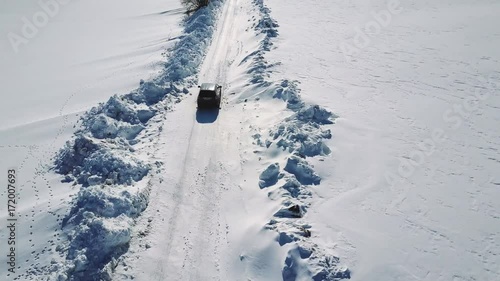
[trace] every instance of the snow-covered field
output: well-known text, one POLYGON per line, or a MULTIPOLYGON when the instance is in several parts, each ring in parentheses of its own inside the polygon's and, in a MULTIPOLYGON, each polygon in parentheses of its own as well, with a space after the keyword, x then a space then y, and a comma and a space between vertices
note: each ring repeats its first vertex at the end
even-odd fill
POLYGON ((352 280, 500 280, 500 153, 500 132, 497 128, 500 120, 500 52, 500 31, 497 27, 500 4, 496 1, 400 1, 395 13, 390 12, 390 1, 307 1, 295 2, 278 0, 267 2, 280 25, 279 48, 270 53, 270 60, 283 62, 275 76, 301 80, 302 97, 323 105, 339 115, 333 128, 333 138, 329 142, 333 155, 317 165, 323 180, 315 195, 318 199, 308 217, 326 245, 332 245, 353 271, 352 280), (374 12, 384 19, 380 25, 374 12))
MULTIPOLYGON (((116 1, 40 1, 54 5, 50 13, 36 1, 0 1, 0 81, 3 86, 0 131, 1 170, 16 169, 17 208, 15 273, 9 272, 8 228, 0 227, 0 279, 13 280, 331 280, 500 280, 500 131, 496 128, 500 118, 500 55, 499 4, 495 1, 448 0, 400 2, 396 0, 355 1, 213 0, 211 5, 185 19, 179 0, 116 1), (224 86, 222 109, 206 112, 196 109, 197 82, 217 82, 224 86), (12 45, 12 32, 23 36, 24 18, 37 19, 44 12, 49 20, 21 43, 12 45)), ((7 188, 1 190, 0 224, 8 225, 7 188)))
POLYGON ((70 139, 79 116, 99 102, 106 101, 111 95, 124 93, 138 87, 140 78, 147 79, 158 71, 164 58, 165 51, 175 43, 174 39, 182 30, 179 24, 183 16, 179 1, 147 0, 138 5, 133 1, 63 1, 57 1, 54 7, 54 1, 1 1, 0 2, 0 83, 4 86, 1 95, 0 147, 1 155, 0 165, 7 181, 7 169, 15 168, 18 176, 16 188, 18 193, 17 212, 20 216, 17 226, 17 254, 16 273, 8 275, 7 254, 7 210, 7 187, 1 190, 0 216, 2 221, 0 266, 1 280, 10 280, 19 275, 18 280, 27 280, 26 272, 36 273, 44 266, 50 265, 51 259, 59 256, 54 249, 65 239, 60 231, 62 220, 69 212, 68 205, 78 188, 68 184, 60 184, 62 177, 48 170, 54 165, 52 159, 57 151, 70 139), (17 54, 8 36, 12 33, 22 37, 25 24, 24 19, 34 24, 33 17, 43 13, 51 20, 46 24, 39 24, 34 34, 28 33, 27 42, 18 45, 17 54), (44 9, 42 2, 52 6, 50 16, 44 9))

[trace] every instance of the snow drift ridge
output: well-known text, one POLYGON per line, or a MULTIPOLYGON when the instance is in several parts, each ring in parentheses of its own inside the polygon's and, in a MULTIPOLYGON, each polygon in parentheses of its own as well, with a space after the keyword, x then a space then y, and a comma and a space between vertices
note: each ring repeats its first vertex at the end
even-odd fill
POLYGON ((314 168, 306 158, 330 154, 330 149, 323 143, 323 139, 330 139, 332 135, 330 129, 323 129, 324 125, 332 124, 336 116, 324 108, 318 105, 307 105, 300 96, 299 82, 285 79, 274 83, 268 81, 270 69, 277 64, 269 64, 264 57, 265 53, 271 51, 272 39, 278 35, 278 24, 270 15, 270 10, 264 5, 263 0, 252 1, 260 11, 260 18, 254 26, 257 33, 264 34, 259 49, 246 57, 243 62, 253 59, 252 65, 248 71, 252 76, 250 83, 267 88, 264 92, 271 93, 272 97, 286 102, 286 107, 294 113, 290 116, 281 121, 276 127, 269 129, 267 138, 263 140, 261 134, 255 134, 256 143, 262 147, 268 148, 275 146, 289 152, 285 166, 281 172, 279 163, 274 163, 267 167, 260 175, 259 187, 265 188, 279 184, 277 191, 268 193, 271 198, 282 198, 282 207, 265 227, 278 232, 277 241, 280 245, 295 243, 284 262, 282 277, 284 281, 292 281, 303 280, 304 271, 313 281, 332 281, 350 278, 350 269, 340 265, 340 258, 328 254, 311 240, 311 228, 303 218, 309 207, 308 199, 312 196, 309 186, 321 184, 321 178, 315 173, 314 168))

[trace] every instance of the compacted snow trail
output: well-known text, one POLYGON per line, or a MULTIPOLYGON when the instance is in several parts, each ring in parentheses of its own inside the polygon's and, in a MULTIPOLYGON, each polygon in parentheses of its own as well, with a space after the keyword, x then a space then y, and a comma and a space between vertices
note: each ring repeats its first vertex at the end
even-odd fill
MULTIPOLYGON (((177 162, 177 156, 168 150, 162 151, 158 156, 165 159, 167 168, 172 165, 178 165, 179 170, 175 169, 173 174, 168 172, 163 181, 157 188, 158 193, 152 199, 152 207, 164 198, 173 205, 160 207, 161 217, 165 216, 162 223, 154 224, 154 226, 164 230, 161 233, 159 249, 163 259, 157 260, 153 272, 153 280, 169 280, 175 276, 179 276, 183 280, 198 280, 202 277, 212 277, 216 280, 220 279, 219 270, 220 264, 216 257, 218 248, 224 238, 225 226, 221 222, 220 203, 222 189, 228 183, 227 172, 225 175, 220 157, 224 140, 216 141, 216 137, 219 133, 218 123, 197 123, 201 120, 199 115, 192 114, 190 119, 186 119, 185 112, 194 112, 189 108, 194 104, 185 102, 176 113, 180 113, 179 119, 172 118, 181 125, 174 131, 166 130, 164 134, 175 133, 170 135, 177 137, 183 126, 188 129, 187 143, 177 162), (181 118, 186 122, 179 122, 181 118)), ((165 136, 166 141, 173 137, 165 136)), ((164 143, 170 146, 171 142, 164 143)))
MULTIPOLYGON (((223 243, 227 243, 225 235, 227 226, 221 220, 221 202, 222 190, 231 183, 224 166, 225 162, 223 158, 238 159, 238 150, 230 150, 230 144, 235 142, 226 138, 221 138, 221 123, 218 110, 208 111, 197 111, 193 99, 189 99, 177 111, 181 120, 190 121, 183 123, 190 131, 179 180, 174 189, 175 204, 165 229, 163 253, 165 259, 158 261, 155 270, 157 274, 155 280, 169 280, 175 276, 182 280, 217 280, 226 279, 221 276, 220 265, 219 249, 223 243)), ((224 84, 229 41, 232 40, 232 25, 228 23, 234 18, 237 1, 228 1, 224 8, 217 32, 201 71, 200 81, 213 82, 224 84)), ((165 162, 168 167, 172 163, 177 163, 167 151, 165 162)), ((163 187, 169 189, 171 181, 165 181, 163 187)), ((196 88, 191 91, 196 93, 196 88)))

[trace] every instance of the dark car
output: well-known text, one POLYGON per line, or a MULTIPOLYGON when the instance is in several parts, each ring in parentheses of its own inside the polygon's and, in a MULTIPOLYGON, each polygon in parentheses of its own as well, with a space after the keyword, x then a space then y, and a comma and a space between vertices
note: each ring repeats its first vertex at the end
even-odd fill
POLYGON ((219 85, 214 83, 204 83, 199 86, 200 89, 197 100, 198 108, 208 108, 215 107, 220 108, 221 100, 221 92, 222 86, 219 85))

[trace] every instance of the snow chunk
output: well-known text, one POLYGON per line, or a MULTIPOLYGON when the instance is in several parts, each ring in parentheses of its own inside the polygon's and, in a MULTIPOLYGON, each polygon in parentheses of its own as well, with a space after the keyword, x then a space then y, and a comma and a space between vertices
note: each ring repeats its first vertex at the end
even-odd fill
POLYGON ((172 89, 168 88, 165 88, 154 82, 143 82, 136 91, 124 96, 124 97, 133 101, 137 103, 144 103, 148 105, 156 104, 164 98, 172 89))
POLYGON ((299 218, 303 217, 305 210, 306 209, 297 202, 287 201, 283 204, 284 206, 273 216, 280 218, 299 218))
POLYGON ((306 280, 310 280, 310 278, 306 278, 305 274, 309 273, 306 262, 301 258, 299 250, 295 247, 288 252, 282 272, 283 281, 291 281, 306 280))
POLYGON ((298 87, 298 81, 281 80, 283 81, 277 87, 273 96, 275 98, 281 99, 287 103, 287 108, 296 111, 304 107, 304 103, 301 99, 299 94, 300 90, 298 87))
POLYGON ((95 152, 100 149, 99 145, 90 138, 84 135, 79 135, 72 143, 68 141, 65 146, 61 149, 56 157, 55 164, 55 168, 58 173, 66 175, 70 173, 76 175, 80 174, 79 169, 83 164, 84 160, 95 152))
POLYGON ((130 99, 113 95, 102 108, 102 112, 107 116, 116 120, 126 122, 132 124, 146 123, 149 119, 153 117, 156 111, 145 105, 132 104, 130 99))
POLYGON ((311 192, 304 188, 297 179, 293 176, 286 178, 286 182, 285 183, 281 188, 287 191, 289 195, 293 198, 306 198, 310 196, 311 192))
POLYGON ((320 124, 330 124, 334 123, 331 120, 332 116, 335 117, 332 113, 318 105, 310 105, 304 108, 303 108, 296 114, 296 118, 301 121, 306 122, 312 122, 320 124))
POLYGON ((98 180, 94 180, 93 183, 122 184, 130 185, 134 181, 139 181, 147 174, 150 168, 140 160, 132 156, 120 151, 104 149, 93 154, 89 157, 85 159, 81 168, 80 179, 85 181, 88 177, 92 176, 99 177, 98 180))
POLYGON ((270 165, 260 174, 259 179, 260 179, 259 184, 260 188, 264 188, 275 184, 278 180, 279 174, 279 170, 280 168, 278 163, 274 163, 270 165))
POLYGON ((314 256, 309 259, 317 264, 314 264, 321 269, 313 275, 313 281, 335 281, 345 279, 350 279, 351 275, 350 271, 347 267, 343 266, 339 266, 340 260, 338 257, 332 256, 314 256))
POLYGON ((92 186, 80 190, 76 199, 75 204, 70 214, 67 219, 73 221, 73 222, 82 220, 86 212, 90 212, 94 214, 99 214, 99 216, 110 218, 117 217, 121 215, 126 215, 129 217, 134 217, 139 215, 147 206, 147 198, 146 194, 140 193, 132 193, 125 188, 113 187, 101 188, 103 187, 92 186))
POLYGON ((71 173, 77 180, 81 184, 85 186, 105 183, 108 184, 125 184, 130 185, 134 181, 140 181, 148 172, 150 167, 131 155, 125 151, 106 146, 101 143, 95 141, 87 136, 79 134, 73 143, 69 142, 65 146, 56 157, 56 172, 63 174, 67 174, 71 173))
POLYGON ((325 254, 317 245, 295 238, 297 245, 288 252, 282 272, 283 280, 286 281, 295 281, 304 279, 316 281, 337 281, 351 278, 351 272, 347 267, 340 265, 340 259, 337 257, 325 254), (298 278, 300 274, 302 278, 298 278), (308 278, 304 278, 306 274, 308 278))
POLYGON ((59 276, 71 276, 76 280, 110 280, 113 264, 117 258, 127 250, 131 235, 131 229, 133 225, 133 218, 137 217, 147 206, 149 193, 147 191, 131 192, 129 187, 123 186, 106 186, 102 187, 92 186, 80 190, 70 214, 63 219, 63 229, 68 237, 69 243, 57 250, 67 249, 67 255, 65 265, 60 267, 59 276))
POLYGON ((268 37, 276 37, 278 36, 278 32, 277 27, 279 27, 278 23, 273 19, 270 17, 264 17, 259 20, 255 28, 261 31, 262 33, 266 33, 268 37))
POLYGON ((119 137, 124 138, 128 140, 134 139, 145 127, 141 124, 131 124, 115 120, 104 115, 98 115, 92 117, 88 120, 89 124, 89 129, 93 136, 100 139, 107 138, 114 138, 119 137))
POLYGON ((320 183, 321 179, 314 171, 307 161, 295 155, 293 155, 288 158, 287 163, 284 170, 294 175, 301 184, 308 185, 312 184, 317 185, 320 183))
POLYGON ((297 238, 293 236, 293 234, 285 232, 281 232, 277 238, 278 243, 282 246, 289 243, 293 242, 297 240, 297 238))
POLYGON ((323 143, 323 139, 331 139, 331 134, 330 130, 325 130, 323 131, 319 125, 314 123, 304 123, 295 119, 290 118, 289 122, 285 122, 279 125, 275 131, 271 130, 270 135, 274 140, 279 139, 276 145, 286 150, 287 148, 290 152, 297 151, 299 154, 307 156, 327 155, 332 151, 323 143))
POLYGON ((102 269, 118 255, 123 253, 126 249, 131 237, 132 220, 123 214, 122 216, 111 219, 105 219, 94 216, 87 216, 84 221, 72 228, 67 234, 72 238, 68 252, 68 259, 73 266, 67 266, 67 272, 78 280, 109 280, 103 272, 102 269))
POLYGON ((307 156, 326 155, 330 154, 331 150, 323 143, 321 139, 319 139, 316 137, 310 137, 300 144, 300 148, 298 149, 299 153, 300 153, 307 156))

